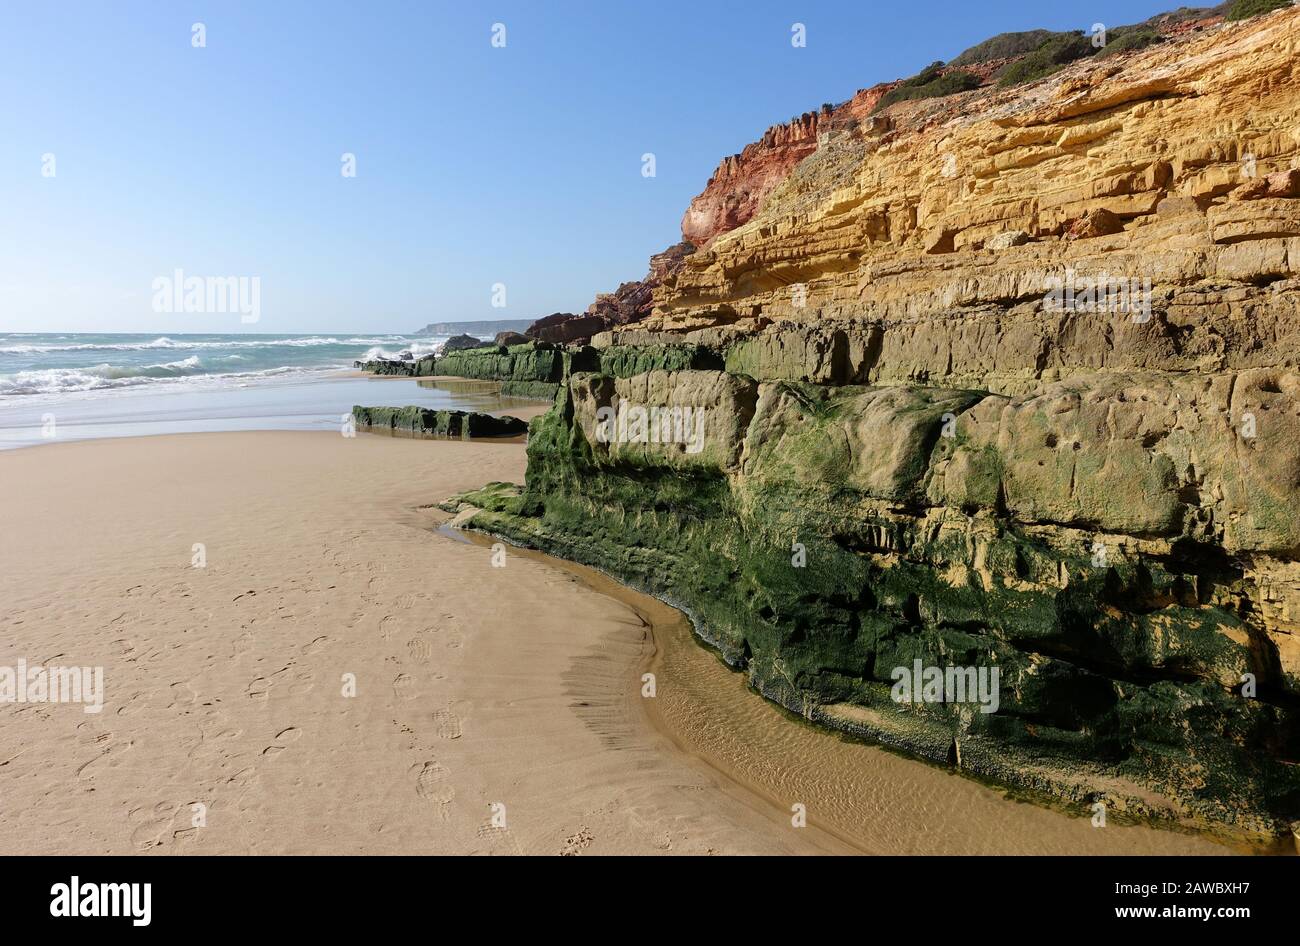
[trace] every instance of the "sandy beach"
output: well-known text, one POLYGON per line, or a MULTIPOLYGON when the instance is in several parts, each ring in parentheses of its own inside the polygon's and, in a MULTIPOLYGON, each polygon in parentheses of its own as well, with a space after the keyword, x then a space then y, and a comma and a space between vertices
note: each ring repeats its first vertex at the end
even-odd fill
POLYGON ((3 513, 0 588, 6 602, 0 665, 104 667, 104 708, 35 702, 0 706, 0 850, 4 853, 578 853, 1223 852, 1207 840, 1140 828, 1092 830, 1087 820, 1005 800, 998 792, 937 769, 810 729, 784 717, 692 639, 678 612, 601 579, 515 549, 495 568, 491 549, 440 534, 433 502, 486 481, 522 479, 525 453, 520 443, 414 441, 369 435, 256 431, 87 441, 7 452, 0 461, 10 500, 3 513), (657 700, 641 699, 641 674, 651 667, 659 677, 657 700), (791 827, 791 800, 808 805, 808 827, 791 827))
POLYGON ((519 557, 493 568, 490 552, 434 535, 421 505, 488 479, 522 477, 525 456, 519 444, 428 442, 320 433, 253 432, 94 441, 14 451, 0 458, 10 499, 2 523, 7 539, 0 556, 5 612, 1 664, 103 666, 105 701, 98 715, 73 704, 7 704, 0 744, 0 849, 5 853, 365 853, 794 852, 845 849, 816 830, 797 832, 718 789, 708 774, 667 753, 639 714, 636 667, 651 648, 644 626, 626 607, 584 589, 562 573, 519 557), (206 567, 192 566, 195 543, 205 546, 206 567), (492 827, 493 805, 504 805, 505 827, 492 827), (355 696, 343 696, 344 674, 355 674, 355 696))

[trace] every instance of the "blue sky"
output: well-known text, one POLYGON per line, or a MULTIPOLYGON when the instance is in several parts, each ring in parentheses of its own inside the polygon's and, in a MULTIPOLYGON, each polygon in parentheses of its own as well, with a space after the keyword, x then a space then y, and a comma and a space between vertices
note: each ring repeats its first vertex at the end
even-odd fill
POLYGON ((531 2, 67 2, 10 0, 0 15, 0 331, 407 332, 431 320, 522 318, 583 309, 596 294, 643 275, 648 257, 679 239, 680 216, 718 163, 773 124, 881 81, 911 74, 999 31, 1134 23, 1177 2, 818 2, 814 0, 531 2), (242 326, 237 315, 154 313, 150 283, 180 267, 187 275, 257 275, 261 281, 261 321, 242 326), (807 48, 791 47, 791 24, 806 24, 807 48), (490 305, 494 283, 506 284, 506 309, 490 305), (656 177, 641 176, 641 155, 656 154, 656 177), (340 174, 344 152, 356 155, 356 178, 340 174), (506 47, 491 46, 493 23, 506 25, 506 47), (195 22, 206 26, 206 48, 190 44, 195 22), (54 154, 55 177, 41 175, 45 154, 54 154))

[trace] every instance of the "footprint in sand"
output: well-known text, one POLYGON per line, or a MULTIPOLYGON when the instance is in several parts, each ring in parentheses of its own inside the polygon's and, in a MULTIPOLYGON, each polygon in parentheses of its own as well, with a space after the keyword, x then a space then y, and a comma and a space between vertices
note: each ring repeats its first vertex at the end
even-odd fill
POLYGON ((450 814, 449 807, 455 796, 455 790, 449 783, 449 772, 436 760, 423 763, 416 779, 416 792, 419 797, 437 806, 439 815, 442 820, 448 820, 450 814))
POLYGON ((235 751, 236 741, 243 731, 237 728, 225 728, 212 735, 201 733, 197 743, 188 751, 187 758, 191 763, 202 765, 221 764, 235 751))
POLYGON ((396 695, 403 700, 409 700, 413 699, 417 696, 414 678, 406 674, 400 674, 393 680, 393 688, 396 695))
POLYGON ((170 684, 171 702, 166 709, 171 709, 177 706, 187 706, 192 705, 198 700, 198 692, 190 686, 188 681, 181 681, 170 684))
POLYGON ((290 684, 289 689, 290 695, 299 695, 310 691, 314 686, 314 677, 310 672, 304 671, 300 671, 295 674, 294 681, 290 684))
POLYGON ((584 826, 565 840, 565 844, 559 852, 559 856, 576 856, 589 846, 595 837, 588 828, 584 826))
POLYGON ((253 648, 255 641, 254 635, 246 631, 233 641, 233 656, 238 657, 248 652, 253 648))
POLYGON ((301 648, 301 652, 304 656, 308 655, 312 655, 322 650, 329 639, 328 636, 320 636, 306 644, 301 648))
POLYGON ((379 626, 379 631, 381 638, 386 639, 390 637, 394 631, 396 631, 400 622, 396 616, 388 615, 381 619, 379 626))
MULTIPOLYGON (((257 701, 264 701, 268 699, 271 688, 275 683, 283 681, 289 673, 294 663, 290 663, 267 676, 260 676, 254 679, 246 688, 246 692, 250 699, 257 701)), ((301 680, 305 673, 299 672, 296 677, 301 680)))
POLYGON ((453 713, 450 708, 435 711, 432 715, 438 737, 447 740, 459 739, 462 735, 462 722, 459 716, 453 713))
POLYGON ((146 701, 144 692, 136 692, 127 698, 117 710, 117 715, 124 716, 129 716, 134 714, 144 707, 146 701))
POLYGON ((422 636, 417 636, 407 642, 407 648, 412 660, 418 663, 427 663, 432 654, 432 647, 428 639, 422 636))
POLYGON ((136 828, 131 835, 131 844, 139 850, 147 850, 161 844, 164 834, 171 828, 172 818, 168 817, 148 822, 136 828))
POLYGON ((273 758, 301 737, 302 733, 298 727, 289 727, 277 734, 272 745, 268 746, 263 750, 262 755, 273 758))
POLYGON ((141 813, 146 820, 132 831, 131 842, 134 847, 142 851, 161 845, 164 837, 172 830, 177 807, 173 802, 160 802, 155 805, 150 813, 144 814, 144 808, 134 809, 128 813, 128 818, 133 819, 141 813))
POLYGON ((237 772, 226 780, 226 784, 230 785, 238 789, 245 789, 252 786, 258 779, 255 767, 249 766, 237 772))
POLYGON ((489 842, 488 853, 508 853, 518 855, 524 853, 508 827, 502 827, 494 826, 490 821, 479 826, 475 835, 481 840, 489 842))
POLYGON ((98 755, 81 765, 76 772, 77 777, 81 779, 89 779, 94 777, 103 769, 116 767, 120 761, 121 755, 133 748, 134 742, 116 743, 111 743, 112 733, 107 733, 97 738, 97 743, 108 745, 98 755))
POLYGON ((447 648, 456 649, 462 648, 464 642, 463 625, 458 618, 450 614, 443 614, 437 624, 427 629, 438 634, 447 648))

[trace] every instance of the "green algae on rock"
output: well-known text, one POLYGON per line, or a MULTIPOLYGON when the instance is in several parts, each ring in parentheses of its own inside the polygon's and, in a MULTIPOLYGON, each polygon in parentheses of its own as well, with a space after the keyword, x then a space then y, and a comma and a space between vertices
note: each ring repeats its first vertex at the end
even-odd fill
POLYGON ((599 364, 598 356, 592 348, 571 349, 545 342, 531 341, 515 345, 491 345, 439 354, 406 361, 382 360, 356 363, 357 368, 372 374, 419 377, 450 376, 501 382, 503 395, 552 401, 563 380, 574 370, 591 370, 599 364))
POLYGON ((1282 669, 1240 603, 1259 594, 1245 568, 1211 543, 1167 457, 1098 442, 1076 450, 1069 425, 1088 422, 1088 397, 1065 400, 1074 409, 1026 412, 1023 431, 1009 399, 977 391, 913 387, 822 386, 701 371, 657 371, 631 378, 575 373, 548 413, 531 422, 526 485, 494 484, 448 502, 465 524, 599 569, 686 610, 700 635, 745 672, 758 691, 805 718, 983 776, 1081 805, 1102 800, 1111 810, 1240 836, 1273 837, 1298 815, 1300 776, 1294 763, 1300 738, 1296 678, 1282 669), (603 443, 594 435, 597 406, 628 399, 665 404, 692 400, 706 409, 707 448, 692 456, 672 445, 603 443), (919 662, 925 666, 998 667, 1002 690, 996 713, 955 702, 897 703, 891 692, 896 673, 919 662), (1072 496, 1067 472, 1033 453, 1048 446, 1078 459, 1072 496), (1259 692, 1245 696, 1242 680, 1254 678, 1259 692))
POLYGON ((358 429, 370 432, 417 438, 440 439, 444 438, 461 439, 488 437, 519 436, 528 430, 527 422, 511 416, 496 416, 484 413, 453 410, 433 410, 411 405, 403 407, 373 407, 353 406, 352 416, 358 429))

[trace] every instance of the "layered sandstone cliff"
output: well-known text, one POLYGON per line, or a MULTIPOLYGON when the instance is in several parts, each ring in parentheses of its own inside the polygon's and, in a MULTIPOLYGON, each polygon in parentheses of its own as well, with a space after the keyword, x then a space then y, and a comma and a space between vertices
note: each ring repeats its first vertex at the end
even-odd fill
POLYGON ((681 230, 684 240, 703 248, 717 237, 749 222, 757 213, 770 193, 781 184, 804 159, 815 153, 825 138, 868 119, 893 82, 858 91, 850 100, 837 106, 825 104, 817 111, 805 113, 788 123, 771 126, 760 139, 746 146, 741 152, 724 158, 707 183, 704 190, 692 200, 682 219, 681 230))
POLYGON ((1266 283, 1289 274, 1290 238, 1300 237, 1294 188, 1282 181, 1265 189, 1259 180, 1294 167, 1300 154, 1300 96, 1296 94, 1300 12, 1288 10, 1242 23, 1221 23, 1134 54, 1085 61, 1043 81, 1012 89, 984 88, 950 97, 900 103, 870 121, 829 134, 768 196, 751 220, 716 237, 658 289, 649 328, 675 328, 724 323, 759 315, 809 321, 848 317, 916 318, 961 307, 1042 299, 1048 280, 1066 268, 1152 277, 1166 311, 1194 302, 1196 286, 1227 282, 1248 286, 1253 300, 1266 283), (1076 230, 1076 223, 1100 212, 1116 217, 1120 227, 1076 230))

